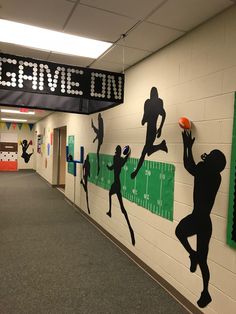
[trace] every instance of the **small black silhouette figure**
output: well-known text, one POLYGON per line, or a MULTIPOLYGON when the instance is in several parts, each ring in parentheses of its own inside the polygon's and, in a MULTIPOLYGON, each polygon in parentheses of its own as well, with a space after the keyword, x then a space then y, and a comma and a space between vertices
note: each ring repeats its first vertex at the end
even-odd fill
POLYGON ((68 161, 71 162, 73 161, 73 157, 70 153, 68 156, 68 161))
POLYGON ((212 300, 208 290, 208 286, 210 277, 209 269, 207 263, 207 259, 210 239, 212 234, 212 224, 210 216, 217 192, 221 183, 221 177, 220 173, 225 168, 226 162, 224 154, 218 150, 213 150, 208 154, 204 153, 201 157, 202 161, 197 164, 195 162, 192 153, 192 148, 195 138, 192 138, 191 132, 184 131, 182 132, 184 148, 183 160, 185 169, 194 177, 193 206, 193 210, 191 214, 182 219, 176 228, 176 235, 186 250, 189 254, 190 262, 190 271, 195 272, 198 264, 202 273, 203 283, 203 290, 199 299, 197 302, 198 306, 202 308, 206 307, 212 300), (187 238, 194 235, 197 235, 197 241, 196 250, 193 250, 189 243, 187 238))
POLYGON ((91 120, 91 124, 93 129, 96 134, 96 136, 93 141, 93 144, 96 140, 98 141, 97 152, 97 175, 99 175, 100 170, 100 166, 99 155, 100 149, 103 142, 104 132, 104 125, 103 120, 100 112, 98 115, 98 128, 95 127, 93 121, 94 120, 91 120))
POLYGON ((114 182, 111 186, 109 193, 109 210, 106 214, 110 217, 111 217, 111 199, 112 195, 116 194, 119 201, 120 207, 122 212, 125 217, 126 221, 128 225, 131 237, 132 244, 135 245, 135 240, 134 233, 129 221, 128 215, 124 207, 122 198, 121 189, 120 176, 121 170, 124 165, 127 161, 129 154, 128 154, 124 157, 125 158, 121 157, 121 147, 119 144, 116 148, 115 154, 113 158, 113 165, 109 166, 108 164, 107 167, 110 171, 114 170, 114 182))
POLYGON ((168 152, 166 142, 164 139, 160 144, 154 145, 155 139, 160 137, 162 132, 162 128, 166 117, 166 113, 163 107, 163 103, 162 99, 158 97, 158 92, 156 87, 152 87, 150 94, 150 99, 147 99, 144 104, 144 113, 141 124, 143 125, 147 122, 146 140, 141 156, 138 163, 137 167, 134 172, 131 173, 131 178, 134 179, 138 173, 144 161, 146 155, 150 156, 150 155, 159 150, 163 151, 168 152), (160 114, 162 118, 159 128, 157 130, 157 121, 160 114))
POLYGON ((31 141, 30 140, 29 144, 27 140, 23 140, 21 143, 22 149, 22 153, 21 157, 24 159, 25 163, 28 163, 31 157, 34 152, 33 148, 32 150, 32 153, 28 154, 27 152, 27 148, 28 150, 30 143, 31 145, 31 141))
POLYGON ((88 181, 88 177, 90 177, 90 166, 89 155, 87 155, 83 165, 83 177, 80 182, 82 185, 86 194, 86 198, 88 213, 90 214, 89 204, 88 197, 88 187, 87 185, 88 181))

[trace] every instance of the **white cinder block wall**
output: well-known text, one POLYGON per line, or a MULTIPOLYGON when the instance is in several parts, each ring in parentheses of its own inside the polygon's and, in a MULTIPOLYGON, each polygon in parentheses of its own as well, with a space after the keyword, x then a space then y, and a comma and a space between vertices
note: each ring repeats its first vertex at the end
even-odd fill
MULTIPOLYGON (((202 280, 199 268, 195 274, 189 272, 189 257, 175 236, 175 229, 179 221, 193 210, 193 179, 183 167, 182 156, 183 152, 181 132, 177 123, 180 116, 188 116, 193 121, 193 134, 196 138, 193 151, 196 162, 200 161, 200 155, 216 148, 223 151, 227 159, 226 169, 222 173, 222 182, 211 215, 213 226, 213 232, 210 244, 208 261, 211 275, 209 290, 213 300, 202 312, 207 313, 233 314, 236 310, 236 252, 226 245, 226 234, 230 160, 232 133, 234 94, 236 87, 236 8, 231 8, 147 59, 126 72, 125 95, 124 104, 102 113, 105 127, 104 141, 100 153, 113 154, 117 144, 122 146, 129 144, 132 150, 132 157, 139 158, 145 141, 146 127, 141 126, 144 102, 150 95, 150 88, 155 85, 158 89, 159 97, 163 99, 167 116, 161 139, 166 139, 169 150, 168 154, 159 151, 148 158, 152 160, 175 164, 174 221, 170 222, 123 198, 136 238, 135 248, 131 245, 129 232, 115 196, 113 196, 113 215, 110 219, 106 214, 108 207, 108 191, 89 183, 89 196, 91 216, 95 220, 166 280, 195 305, 202 290, 202 280)), ((91 143, 95 136, 91 126, 91 117, 97 125, 97 114, 90 116, 82 116, 58 113, 50 116, 36 125, 38 130, 47 127, 56 127, 67 125, 68 135, 75 135, 76 142, 75 149, 78 158, 79 146, 84 145, 86 152, 96 152, 97 143, 91 143)), ((87 213, 85 194, 80 185, 81 168, 79 167, 75 183, 72 175, 66 174, 66 195, 87 213), (74 185, 76 190, 74 199, 74 185)), ((37 164, 37 171, 51 182, 51 162, 46 170, 37 164)))

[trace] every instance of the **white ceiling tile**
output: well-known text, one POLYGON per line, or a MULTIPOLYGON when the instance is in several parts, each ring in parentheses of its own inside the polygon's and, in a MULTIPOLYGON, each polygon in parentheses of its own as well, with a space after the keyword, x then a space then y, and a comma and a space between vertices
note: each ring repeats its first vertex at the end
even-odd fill
POLYGON ((110 62, 106 62, 102 60, 98 60, 93 63, 95 64, 92 64, 91 68, 98 69, 106 71, 118 72, 119 73, 123 72, 123 65, 121 64, 114 63, 110 62))
POLYGON ((178 29, 187 31, 200 24, 211 17, 225 9, 229 6, 233 4, 233 2, 229 0, 177 0, 170 0, 153 14, 148 20, 149 21, 157 24, 166 26, 178 29))
POLYGON ((33 49, 32 49, 17 45, 2 43, 0 41, 0 51, 3 53, 26 57, 42 60, 47 60, 48 56, 49 56, 49 52, 33 49))
POLYGON ((123 46, 117 45, 108 52, 102 59, 102 61, 105 61, 118 63, 122 64, 129 65, 129 66, 150 55, 150 52, 148 51, 132 48, 127 47, 123 46), (124 62, 123 59, 123 52, 124 54, 124 62))
MULTIPOLYGON (((103 69, 118 72, 123 71, 123 48, 120 46, 125 46, 125 63, 124 68, 131 66, 162 47, 181 36, 188 30, 194 27, 218 13, 234 3, 230 0, 121 0, 81 0, 79 5, 76 8, 67 24, 65 31, 66 32, 102 40, 113 42, 135 25, 137 21, 143 18, 159 5, 164 4, 146 22, 142 23, 132 30, 124 40, 120 40, 117 46, 108 53, 100 60, 93 64, 92 67, 98 66, 103 69)), ((52 29, 61 30, 68 18, 73 7, 78 0, 0 0, 0 18, 16 21, 52 29)), ((88 58, 84 58, 54 54, 49 55, 48 52, 8 44, 0 43, 0 51, 11 54, 35 58, 60 63, 75 65, 85 67, 89 65, 93 60, 88 58)))
POLYGON ((124 33, 136 23, 136 20, 100 10, 88 7, 82 5, 78 5, 67 25, 65 32, 67 32, 82 36, 105 41, 113 42, 116 40, 124 33))
POLYGON ((140 19, 144 18, 148 14, 156 7, 164 1, 162 0, 127 0, 118 0, 120 1, 114 0, 83 0, 79 3, 83 4, 98 8, 119 14, 123 15, 140 19))
POLYGON ((141 24, 131 32, 128 35, 125 39, 125 44, 130 47, 142 49, 152 52, 156 51, 167 44, 184 34, 183 32, 167 28, 150 23, 145 22, 141 24))
POLYGON ((85 67, 89 65, 94 59, 89 58, 81 57, 66 55, 61 54, 51 53, 48 59, 48 61, 58 63, 69 65, 72 65, 80 67, 85 67))
POLYGON ((73 7, 74 3, 64 0, 5 0, 1 0, 0 5, 0 18, 6 19, 14 21, 41 27, 57 30, 62 30, 64 24, 70 12, 73 7))

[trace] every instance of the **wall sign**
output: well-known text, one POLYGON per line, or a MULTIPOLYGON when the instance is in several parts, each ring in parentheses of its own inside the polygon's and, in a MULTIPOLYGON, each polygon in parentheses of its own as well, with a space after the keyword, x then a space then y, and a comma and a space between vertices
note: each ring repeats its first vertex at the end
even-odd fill
POLYGON ((43 135, 39 134, 38 136, 37 134, 37 153, 41 154, 41 148, 43 141, 43 135))
POLYGON ((18 164, 17 160, 18 156, 18 147, 17 143, 13 142, 1 142, 0 140, 0 171, 17 171, 18 169, 18 164))
POLYGON ((39 60, 0 53, 0 103, 9 105, 40 108, 54 110, 89 114, 94 112, 103 110, 122 103, 123 102, 124 76, 123 74, 73 66, 53 63, 39 60))

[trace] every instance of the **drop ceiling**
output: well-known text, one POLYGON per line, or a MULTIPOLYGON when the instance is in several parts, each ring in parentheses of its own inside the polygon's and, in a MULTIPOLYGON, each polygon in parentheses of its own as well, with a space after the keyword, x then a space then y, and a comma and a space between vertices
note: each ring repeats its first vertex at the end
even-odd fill
POLYGON ((105 41, 113 43, 112 48, 100 58, 95 60, 88 58, 71 56, 36 50, 10 44, 0 43, 0 52, 35 58, 54 62, 94 68, 111 71, 120 72, 130 67, 176 39, 182 36, 193 28, 207 20, 234 4, 233 0, 79 0, 0 0, 0 18, 51 29, 68 33, 105 41))
POLYGON ((5 106, 0 106, 0 122, 7 122, 1 120, 2 118, 19 119, 27 119, 27 122, 25 123, 33 124, 39 121, 52 113, 52 111, 45 110, 39 109, 26 109, 25 107, 25 111, 35 112, 35 114, 33 115, 23 114, 24 108, 17 108, 5 106), (16 114, 18 113, 11 113, 1 112, 1 109, 15 110, 20 111, 18 110, 22 110, 22 113, 16 114))

